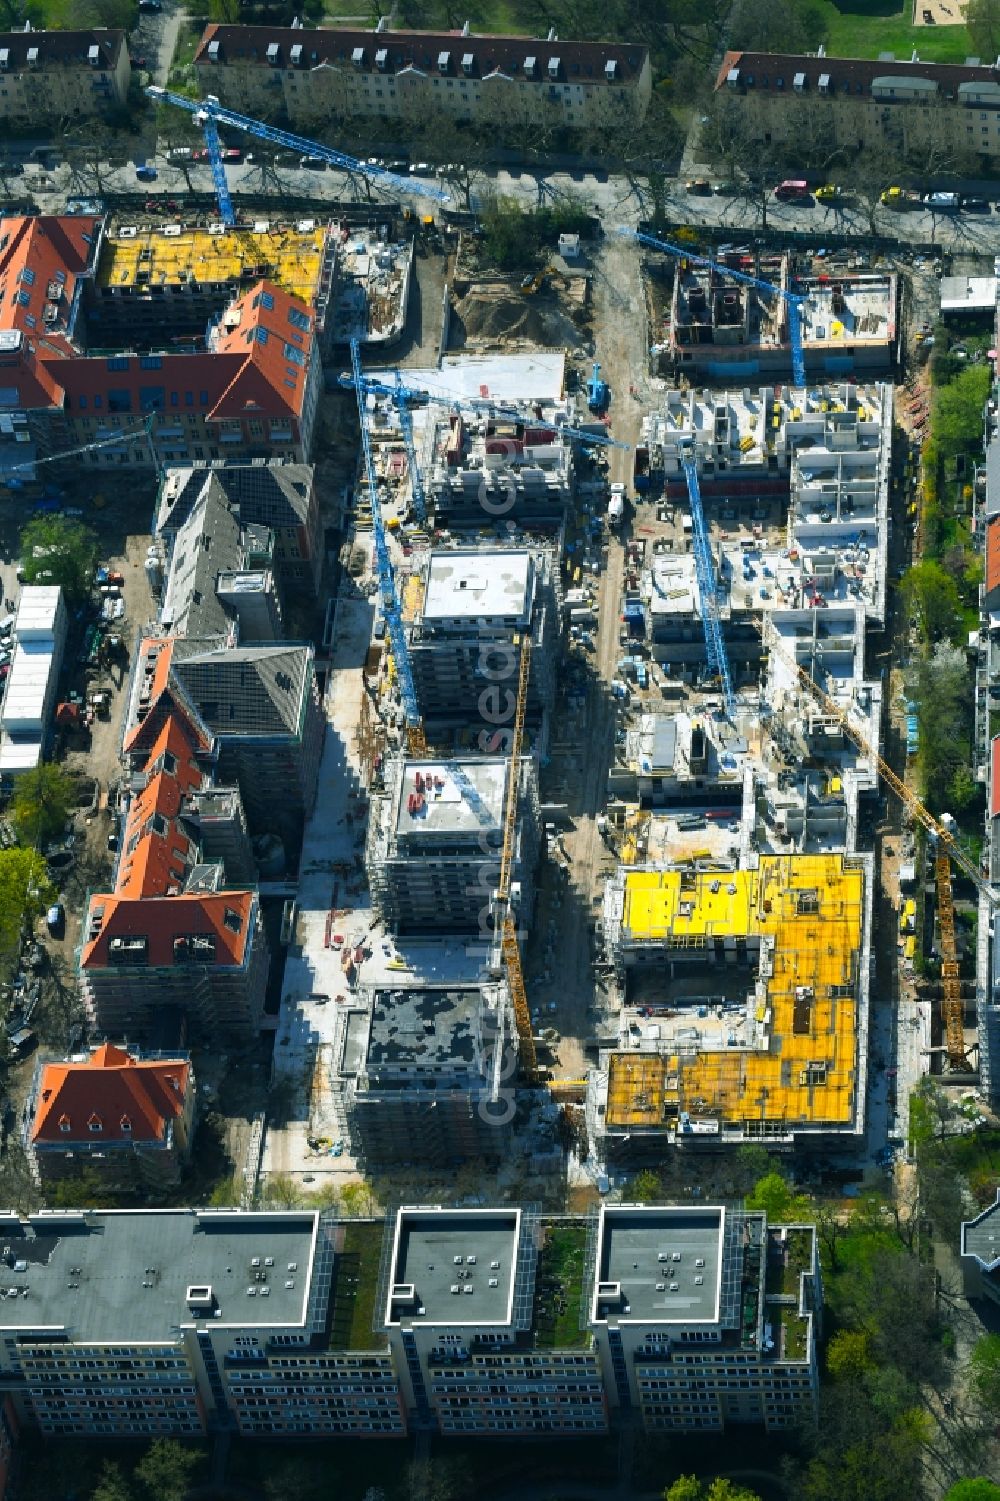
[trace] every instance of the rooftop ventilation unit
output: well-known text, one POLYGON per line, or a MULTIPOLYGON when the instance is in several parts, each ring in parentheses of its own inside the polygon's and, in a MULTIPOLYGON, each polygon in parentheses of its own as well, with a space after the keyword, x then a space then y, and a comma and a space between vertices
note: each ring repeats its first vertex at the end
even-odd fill
POLYGON ((193 1313, 210 1314, 215 1306, 215 1299, 212 1287, 208 1284, 195 1284, 188 1286, 186 1293, 186 1300, 189 1310, 193 1313))

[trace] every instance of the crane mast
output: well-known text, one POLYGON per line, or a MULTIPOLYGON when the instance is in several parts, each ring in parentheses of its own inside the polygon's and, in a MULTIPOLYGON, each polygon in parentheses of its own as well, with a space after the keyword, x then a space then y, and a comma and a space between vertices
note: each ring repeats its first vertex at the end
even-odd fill
POLYGON ((518 811, 521 755, 530 663, 531 640, 525 633, 522 637, 516 706, 508 769, 499 878, 494 907, 495 944, 506 970, 517 1032, 519 1061, 523 1075, 530 1084, 538 1083, 538 1064, 521 962, 516 925, 511 908, 511 886, 518 811))

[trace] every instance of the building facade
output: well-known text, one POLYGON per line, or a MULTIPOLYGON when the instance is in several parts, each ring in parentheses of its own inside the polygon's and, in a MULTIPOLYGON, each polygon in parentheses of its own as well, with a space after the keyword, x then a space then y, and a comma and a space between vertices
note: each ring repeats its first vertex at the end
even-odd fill
MULTIPOLYGON (((372 795, 366 849, 366 865, 373 903, 384 920, 400 933, 418 933, 430 928, 454 934, 490 934, 490 902, 498 882, 507 794, 508 761, 501 757, 466 757, 445 761, 416 761, 400 755, 388 764, 382 790, 372 795)), ((518 910, 523 922, 529 922, 533 904, 534 871, 540 848, 541 830, 536 767, 524 758, 518 780, 519 808, 515 831, 513 879, 519 888, 518 910)))
POLYGON ((417 119, 434 111, 462 123, 539 126, 575 131, 640 124, 648 109, 652 85, 648 51, 638 44, 560 41, 552 30, 546 40, 515 36, 476 36, 468 29, 441 33, 392 31, 383 20, 374 30, 284 28, 213 24, 206 27, 193 64, 201 92, 262 119, 284 116, 294 129, 314 126, 334 116, 417 119))
POLYGON ((402 1436, 411 1426, 461 1436, 566 1437, 606 1430, 619 1413, 637 1413, 646 1431, 720 1431, 727 1421, 754 1422, 774 1431, 815 1421, 818 1322, 823 1302, 813 1226, 768 1226, 763 1213, 690 1206, 604 1206, 599 1220, 546 1219, 518 1207, 467 1209, 402 1207, 392 1221, 337 1221, 310 1211, 197 1210, 44 1212, 25 1218, 2 1216, 5 1295, 0 1320, 0 1384, 11 1394, 11 1424, 27 1423, 47 1434, 129 1438, 233 1429, 258 1436, 402 1436))
POLYGON ((730 51, 725 54, 715 82, 715 94, 723 128, 735 136, 787 157, 790 165, 808 164, 812 151, 827 162, 838 149, 847 162, 861 153, 886 157, 887 186, 893 163, 907 162, 923 170, 953 171, 965 162, 970 170, 989 170, 1000 155, 1000 79, 993 64, 956 65, 897 59, 888 54, 876 60, 828 57, 821 47, 816 54, 794 55, 730 51))
POLYGON ((67 125, 88 117, 112 114, 126 104, 132 75, 125 31, 98 27, 91 30, 41 31, 27 27, 22 31, 0 31, 0 121, 20 128, 54 122, 67 125))

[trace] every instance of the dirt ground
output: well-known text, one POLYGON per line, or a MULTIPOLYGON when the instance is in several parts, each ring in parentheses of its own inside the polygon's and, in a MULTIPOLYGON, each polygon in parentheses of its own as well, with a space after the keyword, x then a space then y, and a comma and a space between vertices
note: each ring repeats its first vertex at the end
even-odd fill
POLYGON ((913 26, 955 26, 964 24, 966 7, 962 0, 914 0, 912 22, 913 26))

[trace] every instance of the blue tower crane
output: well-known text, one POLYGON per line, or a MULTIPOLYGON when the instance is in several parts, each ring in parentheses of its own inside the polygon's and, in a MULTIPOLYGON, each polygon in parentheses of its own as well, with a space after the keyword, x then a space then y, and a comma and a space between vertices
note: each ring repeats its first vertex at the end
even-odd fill
POLYGON ((784 300, 787 310, 793 386, 804 387, 806 382, 801 310, 808 297, 693 253, 684 246, 624 226, 615 231, 646 246, 705 267, 716 272, 721 276, 784 300))
POLYGON ((409 399, 402 386, 398 371, 394 403, 398 414, 411 482, 411 492, 414 509, 421 524, 427 522, 427 507, 422 475, 417 458, 409 399))
POLYGON ((709 669, 717 675, 721 682, 727 717, 732 721, 734 717, 735 700, 727 654, 721 627, 716 579, 700 492, 693 442, 689 439, 682 451, 682 462, 688 490, 692 520, 693 544, 702 613, 702 619, 709 669))
POLYGON ((366 402, 367 391, 360 363, 360 343, 357 339, 350 341, 351 357, 367 483, 372 516, 377 575, 383 611, 393 655, 407 729, 411 732, 411 740, 422 741, 421 721, 401 612, 394 571, 387 544, 381 513, 378 489, 367 419, 366 402))
POLYGON ((406 192, 448 203, 449 195, 437 187, 408 179, 297 135, 265 124, 221 105, 216 96, 208 95, 202 100, 192 100, 156 85, 149 85, 145 92, 157 102, 172 105, 190 112, 203 133, 208 152, 221 221, 230 226, 235 223, 235 216, 226 178, 218 134, 220 124, 272 143, 322 160, 331 166, 384 183, 406 192))
MULTIPOLYGON (((525 414, 502 406, 486 398, 474 400, 442 388, 426 389, 407 387, 401 383, 399 372, 395 372, 397 379, 397 385, 390 385, 367 376, 361 376, 366 388, 370 393, 387 397, 395 401, 404 400, 410 404, 425 405, 435 402, 469 414, 487 414, 516 422, 525 422, 525 414)), ((550 426, 557 432, 582 443, 625 450, 630 450, 633 445, 613 438, 606 432, 590 432, 559 422, 546 423, 542 418, 541 424, 550 426)), ((340 378, 340 383, 346 387, 354 385, 354 377, 345 373, 340 378)))

